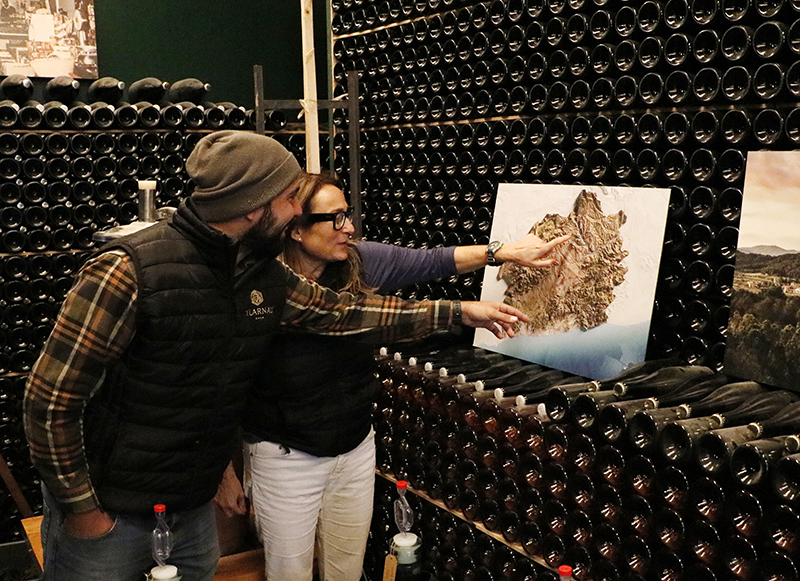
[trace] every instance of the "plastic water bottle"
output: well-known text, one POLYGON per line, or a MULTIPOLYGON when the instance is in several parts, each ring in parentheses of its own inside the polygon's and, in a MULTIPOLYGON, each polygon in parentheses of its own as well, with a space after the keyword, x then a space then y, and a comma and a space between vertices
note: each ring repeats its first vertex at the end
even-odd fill
POLYGON ((152 555, 157 564, 162 567, 166 565, 166 561, 170 555, 173 543, 172 535, 169 527, 165 520, 165 505, 161 504, 156 504, 154 508, 156 519, 156 526, 152 533, 152 555))
POLYGON ((407 481, 398 481, 396 485, 399 497, 394 501, 394 511, 395 521, 400 532, 394 536, 391 546, 391 553, 397 558, 397 572, 396 577, 397 581, 413 580, 420 574, 421 566, 419 555, 421 544, 419 537, 410 531, 414 521, 414 514, 405 496, 407 487, 407 481))

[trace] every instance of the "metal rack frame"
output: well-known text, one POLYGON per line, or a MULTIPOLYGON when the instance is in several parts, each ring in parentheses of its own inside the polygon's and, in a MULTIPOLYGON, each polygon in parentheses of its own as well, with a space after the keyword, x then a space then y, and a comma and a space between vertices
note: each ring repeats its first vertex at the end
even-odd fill
MULTIPOLYGON (((361 180, 359 104, 358 71, 350 70, 347 74, 347 84, 348 90, 346 98, 334 100, 320 100, 316 101, 317 108, 329 110, 336 109, 346 109, 348 114, 348 126, 349 184, 350 202, 353 208, 353 224, 356 236, 360 237, 362 233, 362 203, 361 180)), ((264 98, 264 91, 263 70, 261 65, 254 65, 254 80, 255 104, 254 108, 256 131, 260 134, 266 134, 265 112, 269 110, 305 110, 302 100, 270 100, 264 98)))

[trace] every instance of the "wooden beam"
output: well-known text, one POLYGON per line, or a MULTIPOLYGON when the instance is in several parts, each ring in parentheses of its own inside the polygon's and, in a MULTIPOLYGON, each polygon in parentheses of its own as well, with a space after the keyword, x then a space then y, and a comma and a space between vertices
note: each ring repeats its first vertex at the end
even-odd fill
POLYGON ((303 108, 305 120, 306 134, 306 170, 312 173, 320 173, 319 121, 318 117, 317 100, 316 71, 313 30, 313 0, 301 0, 301 17, 303 64, 304 90, 303 108))
POLYGON ((34 514, 29 504, 25 498, 16 480, 10 470, 2 454, 0 452, 0 476, 23 517, 26 518, 33 517, 34 514))

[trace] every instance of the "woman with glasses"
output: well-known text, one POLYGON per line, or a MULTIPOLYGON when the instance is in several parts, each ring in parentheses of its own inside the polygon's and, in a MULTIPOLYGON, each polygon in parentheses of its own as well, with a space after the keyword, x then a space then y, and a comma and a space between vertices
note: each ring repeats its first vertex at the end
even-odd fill
MULTIPOLYGON (((245 415, 245 488, 252 504, 259 538, 264 545, 267 581, 311 581, 315 555, 322 581, 356 581, 360 578, 373 507, 375 448, 370 411, 380 386, 374 376, 374 345, 359 343, 345 336, 339 337, 284 333, 275 338, 245 415)), ((299 195, 304 211, 289 230, 282 259, 297 273, 335 290, 390 292, 404 286, 473 270, 488 264, 485 245, 417 250, 352 239, 351 211, 334 175, 308 175, 299 195)), ((541 258, 569 237, 562 237, 546 243, 532 234, 520 241, 495 248, 495 261, 511 260, 531 266, 550 266, 556 260, 541 258)), ((243 490, 232 468, 228 469, 216 499, 228 516, 246 512, 243 490)))

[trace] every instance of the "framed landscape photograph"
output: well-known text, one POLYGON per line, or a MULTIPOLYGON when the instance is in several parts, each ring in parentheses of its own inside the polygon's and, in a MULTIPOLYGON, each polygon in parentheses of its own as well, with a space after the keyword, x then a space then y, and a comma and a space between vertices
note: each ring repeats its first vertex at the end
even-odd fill
POLYGON ((2 75, 20 74, 31 77, 53 77, 66 75, 76 78, 94 79, 98 77, 94 0, 0 0, 0 63, 2 75))
POLYGON ((473 345, 592 379, 606 379, 645 359, 670 193, 669 189, 566 185, 499 184, 490 239, 502 242, 514 241, 532 232, 546 241, 567 233, 573 236, 553 253, 559 264, 548 268, 530 268, 510 264, 485 269, 481 299, 505 302, 523 310, 531 319, 530 323, 518 325, 515 338, 499 340, 486 330, 477 329, 473 345))
POLYGON ((732 297, 723 372, 733 376, 796 391, 800 377, 800 228, 800 151, 748 151, 732 297))

